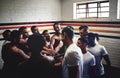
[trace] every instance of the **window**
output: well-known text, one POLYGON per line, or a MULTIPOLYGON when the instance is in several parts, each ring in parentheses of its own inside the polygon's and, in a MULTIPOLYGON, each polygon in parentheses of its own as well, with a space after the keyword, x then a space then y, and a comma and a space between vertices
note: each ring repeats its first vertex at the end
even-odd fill
POLYGON ((74 11, 77 11, 73 13, 77 13, 75 14, 76 18, 76 19, 83 18, 92 18, 90 17, 94 18, 107 17, 109 17, 109 1, 99 1, 101 2, 97 2, 83 3, 82 4, 78 3, 76 5, 76 10, 74 11))

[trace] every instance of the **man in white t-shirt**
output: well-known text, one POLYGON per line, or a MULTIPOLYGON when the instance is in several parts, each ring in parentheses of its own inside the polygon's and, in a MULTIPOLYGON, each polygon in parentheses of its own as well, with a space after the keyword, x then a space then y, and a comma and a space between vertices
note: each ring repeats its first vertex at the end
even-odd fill
POLYGON ((64 43, 67 48, 65 52, 65 54, 62 62, 62 66, 63 78, 83 78, 83 55, 80 48, 74 43, 73 44, 73 40, 74 34, 73 29, 72 29, 69 27, 65 27, 62 31, 62 38, 64 43))
POLYGON ((95 69, 96 61, 95 63, 95 58, 90 52, 86 50, 86 45, 87 47, 88 42, 86 38, 80 38, 77 40, 77 44, 79 48, 80 47, 82 51, 83 55, 83 78, 96 78, 95 69))
POLYGON ((95 39, 96 35, 93 33, 89 33, 88 36, 88 40, 89 42, 88 47, 88 51, 89 51, 95 56, 96 64, 96 72, 97 78, 103 78, 105 73, 102 61, 102 57, 105 61, 106 63, 106 65, 108 68, 111 64, 109 56, 107 51, 106 48, 98 43, 98 44, 95 43, 95 39))

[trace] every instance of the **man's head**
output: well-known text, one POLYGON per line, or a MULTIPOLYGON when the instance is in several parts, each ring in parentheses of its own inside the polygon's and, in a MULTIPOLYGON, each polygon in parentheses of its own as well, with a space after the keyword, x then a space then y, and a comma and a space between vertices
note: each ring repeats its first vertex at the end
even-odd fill
POLYGON ((49 43, 50 40, 50 36, 48 30, 44 30, 42 33, 45 38, 49 43))
POLYGON ((32 26, 31 29, 32 33, 35 34, 39 34, 39 28, 38 30, 37 26, 32 26))
POLYGON ((29 36, 29 34, 26 27, 23 26, 19 28, 19 30, 20 34, 24 37, 22 38, 28 38, 29 36))
POLYGON ((95 41, 96 35, 93 33, 89 33, 88 36, 88 43, 89 41, 88 45, 90 46, 94 46, 96 44, 95 41))
POLYGON ((81 48, 82 50, 85 49, 88 43, 88 42, 87 38, 79 38, 77 42, 77 46, 81 48))
POLYGON ((62 34, 62 38, 64 43, 65 41, 65 45, 68 41, 72 41, 72 40, 74 36, 74 33, 73 29, 69 27, 65 27, 64 29, 63 27, 62 34))
POLYGON ((84 25, 83 25, 79 27, 79 32, 81 37, 86 37, 89 31, 88 26, 84 25))
POLYGON ((21 35, 19 31, 17 30, 13 30, 11 33, 10 39, 12 43, 17 44, 20 42, 20 37, 21 35))
POLYGON ((43 48, 44 45, 45 47, 45 41, 44 37, 40 34, 32 34, 34 35, 30 35, 27 41, 28 46, 30 49, 33 55, 37 55, 38 54, 39 55, 43 48))
POLYGON ((60 28, 59 23, 55 23, 53 26, 54 29, 56 33, 60 33, 60 28))
POLYGON ((5 30, 2 34, 3 38, 6 40, 10 40, 11 31, 9 30, 5 30))

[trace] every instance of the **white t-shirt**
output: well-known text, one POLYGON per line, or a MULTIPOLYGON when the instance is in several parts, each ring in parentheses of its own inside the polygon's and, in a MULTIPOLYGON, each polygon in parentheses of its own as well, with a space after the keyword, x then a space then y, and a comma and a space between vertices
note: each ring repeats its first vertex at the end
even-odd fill
POLYGON ((91 66, 95 66, 96 65, 95 58, 91 53, 87 51, 84 55, 83 53, 83 78, 90 78, 90 72, 89 71, 91 66))
POLYGON ((80 48, 74 43, 72 43, 67 49, 64 56, 62 63, 63 71, 63 78, 69 78, 68 71, 68 67, 77 66, 79 66, 79 72, 80 70, 79 77, 80 78, 82 78, 83 74, 83 55, 80 48))
POLYGON ((104 74, 104 68, 102 62, 102 58, 103 56, 108 54, 108 53, 104 46, 100 45, 101 44, 97 44, 93 47, 88 47, 88 51, 94 55, 95 57, 96 62, 96 66, 97 70, 96 70, 98 77, 100 74, 100 76, 104 74))

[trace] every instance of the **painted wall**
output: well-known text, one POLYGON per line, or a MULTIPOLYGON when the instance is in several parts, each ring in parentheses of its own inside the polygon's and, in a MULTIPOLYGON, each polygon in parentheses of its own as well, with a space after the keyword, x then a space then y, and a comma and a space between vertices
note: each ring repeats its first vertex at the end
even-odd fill
MULTIPOLYGON (((110 17, 108 18, 102 18, 94 19, 96 18, 90 19, 92 18, 88 19, 85 19, 73 20, 73 3, 78 2, 93 1, 97 1, 95 0, 0 0, 0 23, 7 23, 24 22, 33 22, 50 21, 120 21, 118 18, 117 20, 117 15, 118 11, 117 13, 118 0, 109 0, 110 2, 110 17)), ((98 1, 100 0, 96 0, 98 1)))
POLYGON ((60 21, 61 19, 61 0, 0 0, 0 23, 10 23, 14 22, 12 23, 19 22, 32 22, 47 21, 60 21))
POLYGON ((118 0, 109 0, 110 4, 110 17, 108 18, 96 18, 84 19, 74 20, 76 19, 73 20, 73 3, 79 2, 92 1, 102 1, 100 0, 62 0, 62 8, 61 6, 62 10, 62 20, 64 21, 120 21, 118 18, 117 20, 117 4, 118 0))
MULTIPOLYGON (((49 21, 120 21, 120 20, 115 18, 117 18, 117 0, 109 0, 110 2, 110 18, 106 19, 107 18, 97 19, 89 19, 73 20, 73 3, 80 1, 88 1, 88 0, 0 0, 0 23, 7 23, 24 22, 32 22, 49 21)), ((101 38, 101 39, 100 43, 104 44, 110 54, 110 57, 112 62, 112 66, 119 67, 120 69, 120 64, 119 60, 120 56, 120 52, 119 54, 120 48, 118 47, 120 44, 119 39, 113 39, 105 38, 101 38)), ((101 34, 105 35, 120 36, 120 34, 115 34, 120 32, 118 28, 113 28, 115 29, 108 27, 103 28, 99 27, 92 27, 90 28, 91 30, 96 29, 93 31, 100 31, 109 32, 107 33, 103 33, 101 32, 101 34), (110 32, 113 32, 115 33, 111 34, 110 32)), ((2 37, 1 33, 6 29, 3 29, 1 28, 5 26, 0 26, 0 38, 2 37)), ((51 24, 46 28, 49 28, 51 32, 52 30, 52 26, 51 24)), ((1 62, 2 64, 3 62, 4 61, 0 60, 0 68, 2 68, 1 62)), ((113 25, 114 27, 118 27, 118 25, 113 25)), ((45 27, 46 26, 42 27, 42 30, 39 31, 42 31, 45 27)), ((13 27, 13 25, 9 25, 9 27, 13 27)), ((14 25, 15 27, 19 27, 18 25, 14 25)), ((0 42, 0 47, 2 43, 3 42, 0 42)), ((33 26, 31 25, 26 25, 29 26, 33 26)), ((93 1, 94 0, 90 0, 89 1, 93 1)), ((24 26, 23 24, 22 26, 24 26)), ((73 24, 72 26, 74 26, 73 24)), ((93 26, 92 24, 91 26, 93 26)), ((1 51, 1 47, 0 49, 1 51)), ((1 57, 1 53, 0 55, 1 57)))

